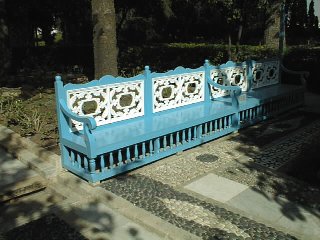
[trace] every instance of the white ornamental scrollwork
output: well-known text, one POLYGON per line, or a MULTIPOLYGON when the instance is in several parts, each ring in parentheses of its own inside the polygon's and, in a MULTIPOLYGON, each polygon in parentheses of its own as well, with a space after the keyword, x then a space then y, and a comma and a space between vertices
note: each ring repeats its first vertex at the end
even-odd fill
POLYGON ((253 89, 262 87, 270 85, 277 84, 279 81, 279 61, 271 61, 267 62, 255 63, 253 67, 253 78, 252 87, 253 89))
MULTIPOLYGON (((99 126, 114 122, 132 118, 144 115, 144 85, 142 80, 140 81, 136 81, 106 85, 104 85, 67 91, 67 100, 69 109, 80 116, 90 116, 96 119, 97 126, 99 126)), ((71 119, 70 124, 74 131, 83 129, 82 123, 72 120, 71 119)))
POLYGON ((204 99, 204 71, 198 72, 181 74, 171 75, 173 76, 158 77, 153 79, 153 112, 159 112, 165 110, 176 108, 182 106, 191 104, 205 100, 204 99))
POLYGON ((110 86, 110 97, 111 107, 110 111, 111 115, 110 116, 111 120, 115 120, 117 121, 131 118, 143 115, 144 103, 142 83, 138 84, 139 83, 129 83, 127 84, 121 84, 110 86))
MULTIPOLYGON (((246 75, 246 68, 244 67, 227 67, 229 68, 218 69, 214 69, 210 71, 210 76, 212 80, 221 85, 230 86, 230 85, 234 86, 238 86, 240 87, 242 91, 247 91, 248 85, 246 75)), ((213 98, 221 97, 229 95, 229 91, 224 90, 211 86, 211 94, 213 98)))

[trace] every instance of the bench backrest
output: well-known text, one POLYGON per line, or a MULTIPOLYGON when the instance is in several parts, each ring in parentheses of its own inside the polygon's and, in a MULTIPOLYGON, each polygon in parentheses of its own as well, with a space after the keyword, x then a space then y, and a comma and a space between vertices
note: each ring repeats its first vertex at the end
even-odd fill
MULTIPOLYGON (((248 61, 241 63, 235 63, 230 61, 225 64, 218 66, 214 66, 207 64, 196 69, 191 69, 180 67, 164 73, 152 73, 147 66, 144 73, 130 78, 114 77, 109 75, 85 84, 68 84, 55 91, 64 91, 58 95, 63 98, 70 110, 80 116, 91 116, 95 118, 97 126, 101 126, 146 115, 156 114, 162 111, 171 110, 204 101, 211 101, 212 98, 224 97, 229 95, 228 91, 217 89, 206 83, 206 76, 208 76, 216 82, 222 85, 235 85, 240 87, 244 92, 273 84, 279 83, 279 60, 269 60, 267 61, 248 61)), ((72 120, 69 124, 74 132, 83 128, 81 123, 72 120)))
MULTIPOLYGON (((231 85, 239 86, 243 92, 245 92, 267 86, 280 83, 280 63, 279 59, 269 59, 265 60, 255 61, 251 60, 241 63, 235 63, 231 61, 228 62, 219 66, 211 66, 210 75, 211 79, 220 84, 228 86, 231 85)), ((230 95, 228 91, 222 90, 217 88, 211 87, 211 92, 213 98, 221 97, 230 95)))

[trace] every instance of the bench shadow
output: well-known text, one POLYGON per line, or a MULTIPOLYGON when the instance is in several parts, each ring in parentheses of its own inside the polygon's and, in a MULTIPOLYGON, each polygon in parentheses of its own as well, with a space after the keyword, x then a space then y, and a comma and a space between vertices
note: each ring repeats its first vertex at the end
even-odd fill
MULTIPOLYGON (((4 201, 0 201, 0 239, 10 240, 29 239, 38 240, 49 239, 90 239, 99 240, 106 239, 106 235, 112 240, 119 229, 119 221, 117 222, 114 215, 103 209, 101 201, 93 196, 79 196, 73 199, 68 195, 81 189, 70 189, 68 185, 78 186, 82 180, 78 179, 72 181, 66 180, 63 185, 64 192, 62 195, 61 190, 56 189, 57 184, 53 178, 47 179, 43 178, 44 188, 38 191, 32 191, 22 195, 13 195, 4 201)), ((13 132, 1 129, 0 147, 3 148, 14 156, 19 152, 25 150, 24 142, 13 132)), ((15 176, 19 176, 19 184, 24 183, 29 177, 24 168, 20 168, 15 171, 10 172, 15 176)), ((134 239, 138 240, 141 235, 141 231, 134 226, 130 226, 127 230, 128 239, 134 239)), ((37 151, 39 156, 45 160, 48 154, 45 149, 37 151)), ((13 160, 7 155, 0 161, 0 168, 4 163, 11 164, 7 161, 13 160)), ((1 195, 4 194, 8 195, 8 186, 3 186, 1 190, 1 195)), ((10 188, 15 188, 15 184, 19 187, 14 181, 10 184, 10 188)), ((111 196, 102 202, 113 201, 111 196)), ((6 168, 11 169, 7 165, 6 168)))

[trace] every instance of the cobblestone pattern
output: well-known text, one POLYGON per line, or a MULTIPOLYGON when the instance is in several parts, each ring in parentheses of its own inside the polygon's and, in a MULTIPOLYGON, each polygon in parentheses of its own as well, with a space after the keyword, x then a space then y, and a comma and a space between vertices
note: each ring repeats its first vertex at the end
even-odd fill
MULTIPOLYGON (((219 141, 215 143, 213 142, 207 143, 203 145, 169 157, 150 165, 144 167, 135 171, 141 174, 157 180, 163 183, 173 186, 179 186, 195 178, 211 171, 216 168, 220 168, 227 165, 235 159, 243 155, 243 152, 236 150, 241 147, 241 143, 229 140, 231 141, 219 141)), ((255 147, 251 147, 251 151, 258 151, 255 147)))
POLYGON ((285 164, 289 161, 294 159, 306 146, 316 138, 320 137, 320 120, 313 123, 297 132, 288 138, 276 144, 275 144, 268 148, 263 150, 262 154, 259 154, 252 159, 255 163, 262 165, 271 169, 277 169, 285 164))
POLYGON ((159 217, 204 239, 271 239, 296 239, 296 238, 262 224, 249 219, 208 202, 200 200, 185 193, 180 192, 168 185, 139 174, 135 174, 116 178, 104 183, 102 187, 126 199, 135 205, 146 210, 159 217))

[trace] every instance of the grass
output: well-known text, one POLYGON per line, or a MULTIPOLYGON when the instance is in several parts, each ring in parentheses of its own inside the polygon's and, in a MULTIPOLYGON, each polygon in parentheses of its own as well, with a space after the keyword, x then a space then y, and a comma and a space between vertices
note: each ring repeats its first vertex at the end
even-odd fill
POLYGON ((58 139, 57 122, 55 106, 55 96, 53 90, 50 89, 45 92, 36 93, 31 97, 27 98, 23 96, 23 92, 20 96, 14 97, 2 98, 2 114, 0 114, 0 124, 7 126, 22 136, 30 138, 40 145, 45 147, 52 144, 56 143, 58 139))

